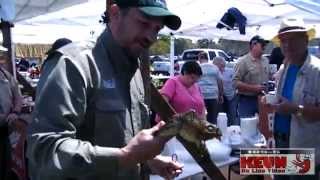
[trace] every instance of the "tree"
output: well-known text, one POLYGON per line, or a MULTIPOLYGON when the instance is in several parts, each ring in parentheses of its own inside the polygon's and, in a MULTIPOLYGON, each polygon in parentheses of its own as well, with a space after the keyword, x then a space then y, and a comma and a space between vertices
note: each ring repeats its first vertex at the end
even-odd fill
POLYGON ((211 39, 199 39, 197 42, 197 47, 200 48, 205 48, 216 49, 220 49, 222 48, 220 44, 216 44, 215 41, 214 41, 211 39))
POLYGON ((207 39, 199 39, 197 42, 198 49, 199 48, 209 48, 209 40, 207 39))
POLYGON ((178 38, 179 39, 175 39, 175 53, 173 54, 178 55, 182 54, 182 52, 186 49, 194 48, 195 46, 190 39, 178 38))
POLYGON ((220 42, 220 44, 222 48, 225 52, 233 54, 239 56, 245 54, 249 51, 249 42, 242 41, 238 41, 230 40, 221 39, 220 42))
MULTIPOLYGON (((150 51, 150 55, 160 55, 169 54, 170 52, 170 36, 163 35, 159 35, 157 42, 156 42, 151 46, 150 51)), ((186 49, 194 48, 196 47, 195 44, 192 43, 192 40, 188 39, 181 38, 177 38, 174 43, 175 47, 175 50, 174 55, 179 55, 186 49)))
POLYGON ((170 52, 170 37, 165 35, 160 35, 159 34, 158 39, 150 48, 150 55, 156 55, 165 54, 169 54, 170 52))

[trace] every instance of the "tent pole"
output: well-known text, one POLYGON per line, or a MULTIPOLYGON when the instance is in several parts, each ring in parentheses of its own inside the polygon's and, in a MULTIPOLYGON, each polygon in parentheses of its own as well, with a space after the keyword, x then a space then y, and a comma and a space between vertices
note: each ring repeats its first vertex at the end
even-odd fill
POLYGON ((7 48, 8 50, 8 57, 10 57, 10 60, 7 61, 7 67, 6 67, 8 71, 12 74, 13 74, 13 64, 15 65, 15 63, 13 63, 12 55, 12 48, 11 43, 12 45, 11 34, 11 27, 13 27, 13 24, 7 21, 3 21, 3 19, 0 24, 1 29, 3 38, 3 46, 7 48))
POLYGON ((174 43, 174 36, 171 32, 170 35, 170 77, 173 77, 174 75, 174 50, 175 52, 174 43))
POLYGON ((24 86, 25 90, 28 94, 34 98, 35 98, 35 88, 31 86, 29 82, 22 76, 18 73, 16 73, 15 62, 15 56, 14 51, 12 47, 11 29, 13 26, 13 24, 9 22, 5 21, 1 21, 0 26, 2 32, 3 38, 3 46, 7 48, 8 48, 8 57, 10 57, 10 59, 7 63, 7 69, 18 81, 20 83, 24 86))
POLYGON ((11 57, 10 55, 11 63, 12 73, 15 79, 17 79, 17 72, 16 68, 15 55, 15 46, 12 42, 11 40, 11 57))

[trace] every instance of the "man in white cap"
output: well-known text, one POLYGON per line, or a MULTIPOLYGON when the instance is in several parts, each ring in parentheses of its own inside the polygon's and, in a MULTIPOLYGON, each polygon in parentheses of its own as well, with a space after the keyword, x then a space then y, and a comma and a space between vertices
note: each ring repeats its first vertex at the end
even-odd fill
POLYGON ((315 148, 316 176, 301 176, 295 177, 277 176, 276 179, 310 179, 315 180, 319 178, 320 158, 320 139, 318 135, 320 128, 320 60, 317 58, 309 54, 307 49, 308 43, 315 36, 315 30, 306 28, 302 19, 293 18, 283 19, 280 29, 276 37, 272 38, 274 43, 279 44, 287 62, 284 72, 281 75, 277 91, 277 95, 279 103, 273 106, 276 112, 274 126, 274 136, 277 148, 315 148))

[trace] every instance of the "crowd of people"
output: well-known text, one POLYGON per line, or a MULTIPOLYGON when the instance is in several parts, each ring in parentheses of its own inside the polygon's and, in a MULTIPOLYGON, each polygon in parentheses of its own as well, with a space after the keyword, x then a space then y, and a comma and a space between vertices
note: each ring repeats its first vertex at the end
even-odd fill
POLYGON ((226 60, 222 57, 216 57, 210 62, 205 52, 198 54, 198 61, 187 62, 182 66, 181 75, 176 76, 169 79, 161 90, 161 92, 168 100, 178 112, 184 112, 188 109, 195 109, 200 117, 206 114, 206 120, 216 125, 219 112, 226 112, 228 119, 228 125, 240 125, 240 118, 252 117, 259 112, 258 97, 265 94, 268 90, 268 82, 273 79, 269 69, 269 60, 262 56, 265 45, 269 42, 258 36, 254 36, 249 43, 250 51, 245 55, 239 58, 238 62, 234 68, 226 68, 226 60), (172 82, 178 82, 183 85, 177 86, 172 82))
POLYGON ((228 119, 228 125, 240 125, 237 113, 237 104, 236 89, 232 81, 234 74, 234 70, 231 68, 225 68, 226 60, 221 57, 217 57, 210 63, 205 53, 199 53, 198 57, 198 61, 189 61, 183 64, 180 75, 175 76, 166 81, 166 82, 160 91, 161 93, 175 109, 179 113, 186 112, 187 110, 194 109, 197 113, 200 119, 205 119, 213 124, 217 124, 218 112, 226 112, 228 119))
MULTIPOLYGON (((164 1, 131 0, 117 0, 110 5, 103 19, 107 26, 95 43, 74 43, 67 39, 57 41, 49 52, 38 83, 34 110, 32 116, 32 122, 28 125, 27 142, 28 174, 30 180, 98 179, 139 179, 149 173, 157 174, 168 179, 178 176, 183 170, 183 165, 169 157, 160 154, 170 137, 156 136, 157 132, 166 125, 158 116, 156 125, 150 126, 150 110, 146 101, 145 86, 141 70, 142 62, 139 57, 156 41, 159 31, 165 26, 176 31, 181 25, 180 18, 168 10, 164 1)), ((179 114, 194 109, 198 118, 217 124, 218 112, 226 112, 228 119, 228 125, 240 125, 240 118, 255 116, 259 111, 258 103, 265 103, 264 96, 268 91, 268 81, 273 78, 269 68, 269 60, 262 56, 266 44, 270 42, 259 36, 253 36, 249 43, 249 53, 239 58, 234 68, 226 68, 226 60, 217 56, 211 63, 205 53, 198 54, 198 61, 189 61, 184 63, 180 74, 167 80, 160 92, 179 114)), ((315 35, 314 29, 307 29, 301 19, 283 19, 278 33, 271 41, 279 46, 284 57, 282 70, 277 73, 277 103, 267 104, 275 111, 274 128, 274 136, 277 148, 315 148, 315 176, 276 176, 275 179, 318 179, 320 168, 320 139, 316 135, 320 125, 320 60, 307 52, 307 44, 315 35)), ((1 65, 0 70, 0 140, 2 144, 8 144, 8 129, 13 122, 21 121, 21 94, 16 80, 1 65)), ((0 158, 9 157, 7 147, 1 145, 0 158)), ((0 159, 0 173, 5 172, 6 160, 0 159)), ((7 49, 0 47, 0 60, 5 59, 7 49)), ((7 175, 1 174, 1 179, 7 175)))
POLYGON ((273 75, 270 71, 270 60, 262 56, 265 46, 270 42, 259 36, 253 36, 249 43, 249 52, 245 55, 239 58, 234 69, 230 68, 225 68, 225 60, 220 57, 216 57, 213 62, 209 62, 205 53, 199 53, 198 58, 198 62, 194 61, 185 63, 182 68, 181 75, 170 78, 164 85, 160 92, 176 110, 179 114, 193 108, 197 113, 200 119, 206 114, 206 119, 210 122, 216 124, 218 113, 223 110, 227 112, 228 120, 228 125, 240 125, 240 118, 253 117, 260 112, 259 103, 269 106, 275 114, 273 134, 276 148, 314 148, 316 157, 315 162, 315 175, 306 177, 296 176, 275 176, 276 180, 299 179, 318 179, 320 168, 320 151, 319 142, 320 138, 314 137, 317 131, 320 127, 320 86, 319 82, 320 74, 320 62, 318 58, 309 54, 307 49, 309 41, 314 38, 314 29, 307 29, 301 19, 295 18, 283 20, 279 32, 271 41, 279 47, 274 50, 277 57, 272 57, 279 59, 275 62, 282 62, 277 73, 273 75), (270 104, 266 104, 265 96, 269 90, 269 80, 276 80, 276 103, 270 104), (280 55, 277 51, 281 49, 280 55))

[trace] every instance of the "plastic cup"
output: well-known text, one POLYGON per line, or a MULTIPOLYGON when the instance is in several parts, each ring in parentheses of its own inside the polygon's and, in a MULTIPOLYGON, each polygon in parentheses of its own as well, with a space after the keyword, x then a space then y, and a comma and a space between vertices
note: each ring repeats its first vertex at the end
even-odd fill
POLYGON ((267 94, 265 95, 266 101, 266 103, 269 104, 276 104, 277 103, 277 99, 276 95, 272 94, 267 94))

